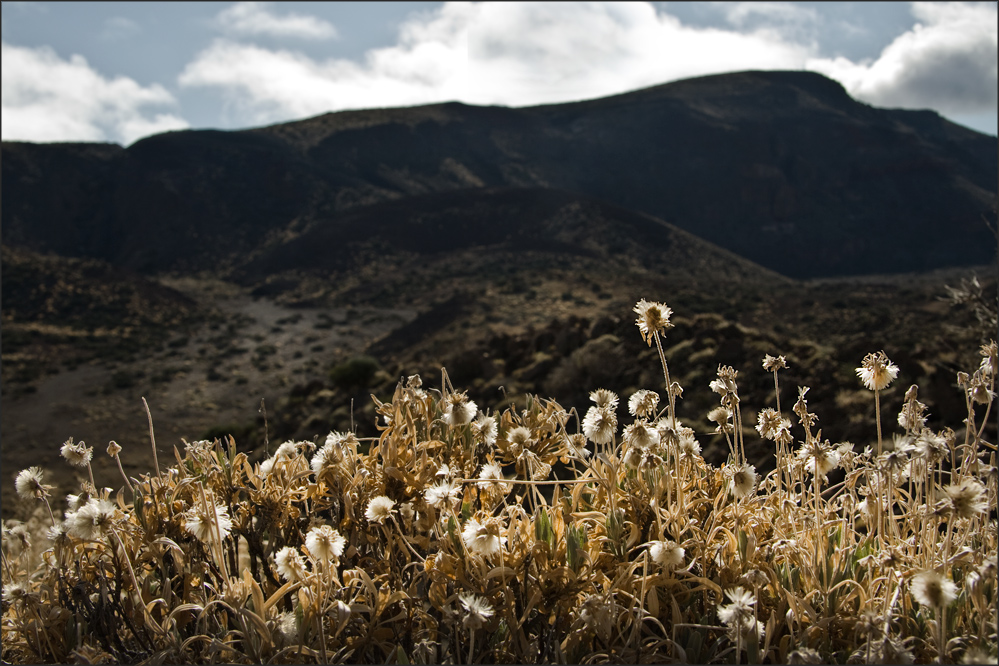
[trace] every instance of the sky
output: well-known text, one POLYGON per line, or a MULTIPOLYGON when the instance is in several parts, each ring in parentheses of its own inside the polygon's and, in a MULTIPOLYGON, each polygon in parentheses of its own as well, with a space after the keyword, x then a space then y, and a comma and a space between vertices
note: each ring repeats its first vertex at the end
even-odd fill
POLYGON ((956 123, 993 135, 997 134, 997 8, 994 2, 588 2, 584 3, 344 2, 2 2, 2 139, 42 142, 93 141, 127 144, 154 133, 191 128, 239 129, 289 121, 345 109, 408 106, 448 101, 516 107, 596 98, 695 76, 751 69, 812 70, 838 80, 857 99, 878 107, 932 109, 956 123))

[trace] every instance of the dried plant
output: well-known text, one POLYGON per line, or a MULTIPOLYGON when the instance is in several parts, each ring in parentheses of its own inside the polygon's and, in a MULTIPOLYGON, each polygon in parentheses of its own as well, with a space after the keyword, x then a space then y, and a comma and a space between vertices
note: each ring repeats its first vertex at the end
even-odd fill
MULTIPOLYGON (((3 525, 3 661, 14 663, 460 663, 888 663, 996 659, 997 447, 982 438, 995 396, 996 343, 983 346, 981 366, 957 379, 969 412, 961 430, 930 431, 915 385, 906 393, 896 437, 882 437, 879 391, 903 372, 881 352, 864 358, 858 374, 877 402, 876 448, 824 441, 801 386, 791 420, 781 413, 778 371, 787 367, 783 356, 765 356, 762 371, 774 374, 775 408, 759 406, 757 428, 744 425, 736 369, 722 365, 710 386, 721 402, 709 416, 729 444, 729 459, 718 469, 701 458, 697 432, 682 423, 662 341, 670 328, 670 307, 642 299, 635 308, 640 335, 657 349, 664 381, 621 400, 614 392, 595 387, 589 412, 578 420, 554 401, 528 395, 525 408, 485 414, 442 373, 440 390, 425 388, 417 375, 400 381, 390 401, 375 401, 379 437, 360 440, 351 433, 330 433, 322 443, 286 441, 264 462, 252 465, 234 440, 196 441, 174 450, 176 465, 125 482, 119 491, 85 482, 57 517, 43 470, 32 467, 16 475, 17 493, 40 508, 34 524, 3 525), (745 459, 746 437, 772 441, 778 467, 763 477, 745 459)), ((93 450, 70 439, 61 449, 68 462, 89 468, 93 450)), ((112 441, 107 453, 116 459, 122 447, 112 441)))

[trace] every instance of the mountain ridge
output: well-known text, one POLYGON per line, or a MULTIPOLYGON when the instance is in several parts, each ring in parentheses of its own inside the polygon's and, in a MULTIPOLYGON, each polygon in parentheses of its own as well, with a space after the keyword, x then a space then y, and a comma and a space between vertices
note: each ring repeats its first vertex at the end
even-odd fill
POLYGON ((445 103, 412 107, 335 112, 289 123, 237 131, 189 130, 150 136, 129 146, 4 144, 4 242, 72 256, 91 256, 148 273, 197 270, 234 271, 263 247, 361 207, 430 193, 494 187, 549 188, 573 192, 664 220, 772 270, 796 278, 927 270, 941 267, 990 263, 995 255, 990 231, 981 219, 995 217, 996 147, 993 140, 928 112, 880 109, 852 100, 840 84, 812 72, 741 72, 688 79, 594 100, 516 108, 445 103))

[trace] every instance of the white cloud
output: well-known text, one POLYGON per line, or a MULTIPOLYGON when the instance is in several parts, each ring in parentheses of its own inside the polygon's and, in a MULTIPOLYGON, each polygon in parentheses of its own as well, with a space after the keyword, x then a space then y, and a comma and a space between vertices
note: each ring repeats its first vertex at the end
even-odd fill
POLYGON ((189 127, 185 120, 175 115, 160 113, 151 116, 143 109, 175 105, 175 101, 171 94, 160 85, 145 87, 126 77, 106 78, 91 68, 83 57, 75 55, 64 61, 49 47, 31 48, 15 46, 3 42, 2 47, 2 139, 42 142, 61 141, 112 141, 127 144, 147 134, 189 127))
POLYGON ((913 3, 912 11, 918 22, 884 49, 876 60, 856 63, 842 57, 833 59, 811 59, 805 64, 809 68, 841 81, 852 95, 869 103, 881 106, 913 108, 933 108, 949 114, 969 114, 985 111, 994 111, 997 107, 997 12, 994 3, 946 3, 913 3))
POLYGON ((220 13, 216 18, 217 26, 228 34, 248 36, 264 36, 309 39, 329 39, 337 37, 337 31, 333 25, 317 17, 289 14, 278 16, 272 13, 267 2, 239 2, 220 13))
POLYGON ((729 30, 692 28, 667 14, 657 13, 649 3, 453 3, 413 17, 401 26, 398 45, 369 51, 363 63, 337 59, 320 62, 298 53, 220 39, 195 57, 178 78, 183 87, 213 87, 223 91, 244 122, 271 122, 341 109, 408 105, 453 100, 476 104, 528 105, 596 97, 691 76, 742 69, 799 69, 814 51, 763 29, 746 33, 729 30))

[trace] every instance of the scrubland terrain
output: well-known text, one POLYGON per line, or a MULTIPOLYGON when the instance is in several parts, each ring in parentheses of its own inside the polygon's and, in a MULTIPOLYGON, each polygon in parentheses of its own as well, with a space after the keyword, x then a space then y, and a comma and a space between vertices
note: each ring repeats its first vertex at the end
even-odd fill
POLYGON ((518 109, 451 104, 344 112, 239 132, 193 131, 157 135, 130 145, 4 143, 0 448, 3 530, 3 662, 43 663, 996 663, 997 526, 995 141, 927 112, 878 109, 853 101, 837 83, 806 72, 743 72, 677 82, 600 100, 518 109))

